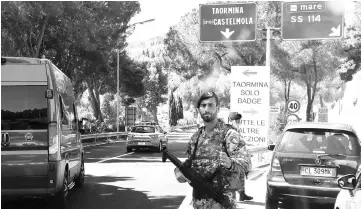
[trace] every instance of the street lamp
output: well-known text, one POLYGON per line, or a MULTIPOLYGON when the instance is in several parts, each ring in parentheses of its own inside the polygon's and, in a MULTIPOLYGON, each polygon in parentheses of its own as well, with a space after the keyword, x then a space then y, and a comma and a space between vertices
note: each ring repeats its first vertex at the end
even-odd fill
MULTIPOLYGON (((120 53, 119 49, 116 50, 117 54, 117 97, 116 110, 117 114, 116 119, 117 132, 119 132, 119 51, 120 53)), ((134 26, 138 24, 143 24, 145 23, 154 21, 156 19, 150 19, 143 21, 134 23, 128 26, 134 26)), ((117 140, 119 140, 119 136, 117 134, 117 140)), ((126 129, 125 129, 126 132, 128 130, 126 129)), ((127 128, 127 126, 125 127, 127 128)))

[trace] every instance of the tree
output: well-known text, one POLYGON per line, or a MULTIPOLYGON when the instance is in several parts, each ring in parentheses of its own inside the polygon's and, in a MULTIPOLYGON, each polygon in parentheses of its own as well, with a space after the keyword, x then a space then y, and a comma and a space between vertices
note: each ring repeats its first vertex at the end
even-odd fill
MULTIPOLYGON (((94 116, 101 121, 103 120, 100 108, 99 94, 105 93, 107 91, 115 91, 114 85, 116 78, 116 71, 114 65, 115 49, 123 50, 127 44, 125 40, 130 33, 128 22, 140 9, 139 2, 131 2, 126 2, 24 2, 2 2, 2 41, 2 54, 8 56, 28 56, 39 57, 43 55, 48 58, 60 69, 71 78, 75 85, 75 91, 78 95, 88 89, 94 112, 94 116)), ((128 85, 138 85, 140 83, 130 82, 122 86, 127 86, 125 91, 130 90, 129 94, 136 93, 138 97, 143 91, 134 92, 128 85)), ((126 68, 133 68, 132 63, 128 61, 126 68)), ((133 80, 126 77, 122 81, 126 81, 133 80)), ((121 56, 126 56, 126 53, 121 53, 121 56)), ((124 74, 129 75, 125 71, 124 74)))
POLYGON ((172 91, 170 94, 170 98, 169 103, 170 103, 169 107, 170 105, 169 112, 169 125, 172 126, 176 126, 177 124, 177 112, 175 99, 172 91))
POLYGON ((183 113, 183 108, 182 101, 181 97, 178 96, 177 101, 177 119, 182 119, 184 118, 183 113))
POLYGON ((361 69, 361 49, 360 51, 361 45, 361 2, 353 2, 354 6, 352 11, 347 12, 352 14, 351 17, 354 24, 346 25, 345 32, 345 41, 342 42, 342 46, 341 52, 343 56, 343 62, 340 68, 339 74, 342 80, 346 82, 352 80, 354 74, 361 69))
POLYGON ((157 109, 158 105, 163 103, 166 102, 166 97, 163 95, 167 93, 168 89, 167 88, 167 74, 165 70, 164 71, 163 63, 159 62, 154 62, 152 63, 148 63, 148 70, 146 76, 145 82, 146 88, 146 92, 144 96, 145 107, 146 107, 148 111, 150 111, 156 123, 158 123, 157 113, 157 109))
POLYGON ((294 67, 293 72, 295 72, 297 77, 302 81, 306 88, 307 97, 306 120, 308 121, 312 121, 312 107, 315 97, 320 89, 320 83, 326 79, 335 77, 336 70, 339 65, 338 53, 337 52, 340 46, 338 41, 317 41, 311 40, 309 41, 305 41, 295 45, 294 42, 290 50, 294 52, 292 54, 296 55, 292 59, 292 64, 294 67))

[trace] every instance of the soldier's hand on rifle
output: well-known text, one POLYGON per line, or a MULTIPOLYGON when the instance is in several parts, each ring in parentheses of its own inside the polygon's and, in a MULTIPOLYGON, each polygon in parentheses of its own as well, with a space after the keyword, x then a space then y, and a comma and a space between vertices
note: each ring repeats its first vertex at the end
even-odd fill
POLYGON ((220 164, 224 166, 225 168, 230 169, 232 165, 232 161, 231 160, 227 155, 226 153, 221 151, 220 154, 220 164))
POLYGON ((183 183, 187 182, 190 183, 190 180, 185 177, 179 169, 179 168, 176 167, 174 171, 176 178, 178 182, 183 183))

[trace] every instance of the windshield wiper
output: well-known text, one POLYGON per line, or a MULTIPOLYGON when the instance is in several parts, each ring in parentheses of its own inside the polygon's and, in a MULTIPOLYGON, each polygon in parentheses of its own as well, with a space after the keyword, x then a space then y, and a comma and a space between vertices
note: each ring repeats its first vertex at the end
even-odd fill
POLYGON ((347 155, 341 154, 321 154, 316 156, 318 157, 316 158, 319 158, 327 156, 342 156, 347 157, 347 155))

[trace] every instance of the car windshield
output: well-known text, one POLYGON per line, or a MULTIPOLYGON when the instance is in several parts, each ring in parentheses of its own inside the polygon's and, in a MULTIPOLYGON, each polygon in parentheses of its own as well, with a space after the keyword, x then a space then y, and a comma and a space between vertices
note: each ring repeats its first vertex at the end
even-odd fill
POLYGON ((292 129, 286 131, 280 143, 278 150, 279 152, 294 153, 304 153, 327 154, 340 154, 353 156, 358 155, 360 151, 357 145, 358 141, 354 133, 344 131, 336 130, 305 129, 292 129))
POLYGON ((47 129, 48 122, 47 111, 47 100, 44 93, 47 89, 47 86, 1 86, 1 130, 17 130, 40 129, 47 129))
POLYGON ((139 133, 155 133, 155 129, 154 127, 146 126, 135 126, 137 127, 133 127, 132 132, 139 133))

